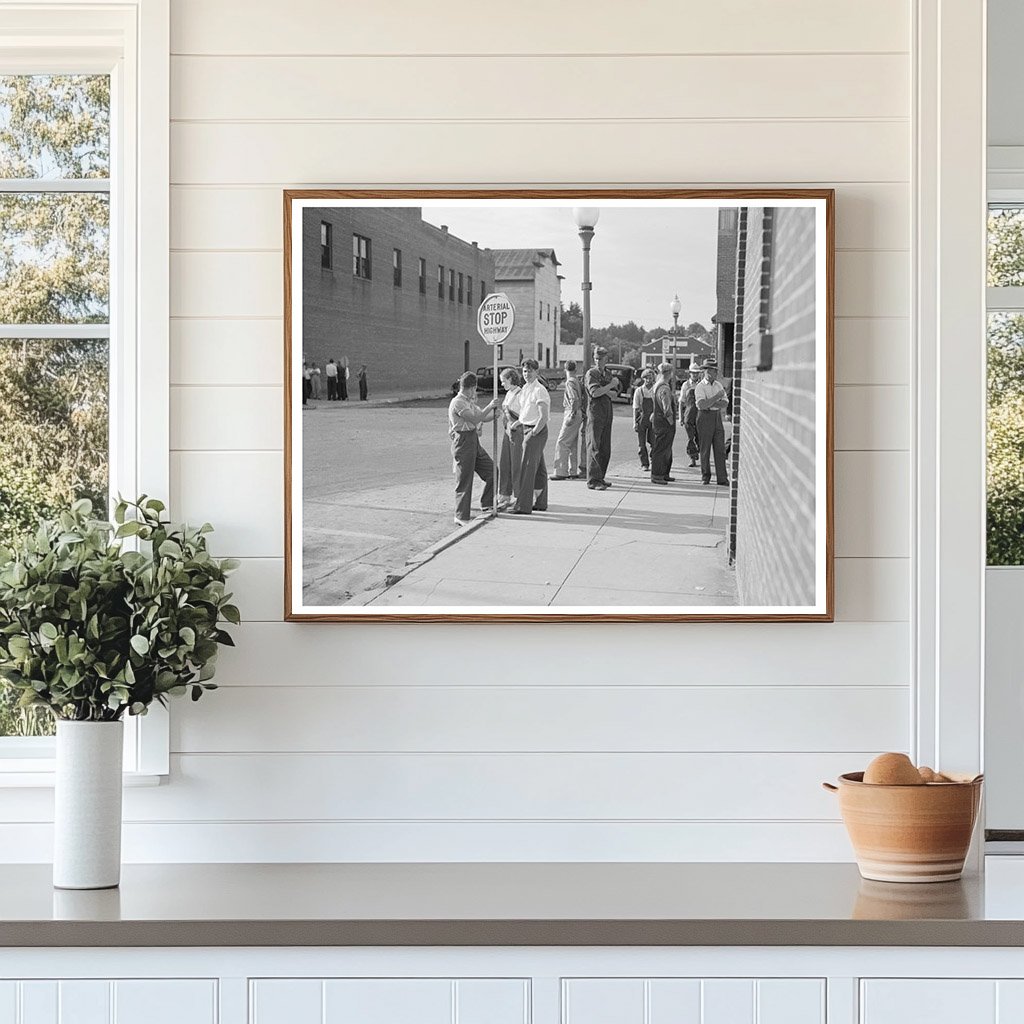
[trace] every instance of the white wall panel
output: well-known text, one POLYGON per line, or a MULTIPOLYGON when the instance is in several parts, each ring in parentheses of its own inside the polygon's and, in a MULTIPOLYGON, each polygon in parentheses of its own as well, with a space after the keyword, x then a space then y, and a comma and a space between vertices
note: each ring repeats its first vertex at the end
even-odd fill
POLYGON ((100 980, 63 980, 58 983, 60 1024, 109 1024, 112 1020, 113 998, 113 986, 111 982, 100 980))
MULTIPOLYGON (((449 623, 416 628, 401 624, 339 627, 328 624, 251 623, 243 627, 238 648, 221 651, 217 678, 223 682, 277 687, 291 683, 440 685, 451 682, 450 654, 459 643, 467 643, 467 627, 449 623), (406 642, 411 631, 415 648, 395 658, 395 648, 406 642)), ((816 624, 780 623, 771 625, 694 623, 677 625, 653 624, 630 627, 628 639, 642 650, 670 637, 695 649, 729 650, 728 677, 745 685, 860 685, 867 679, 874 685, 907 686, 909 677, 909 629, 905 623, 838 623, 824 628, 816 624)), ((592 660, 585 673, 579 670, 579 652, 606 643, 610 627, 597 624, 575 624, 569 627, 539 629, 530 632, 530 652, 545 668, 545 679, 567 685, 631 685, 639 681, 623 659, 592 660)), ((493 658, 470 679, 477 686, 522 685, 522 674, 514 658, 493 658)), ((497 650, 508 639, 507 627, 476 624, 469 632, 483 659, 497 650)))
POLYGON ((596 109, 602 118, 777 118, 906 117, 909 101, 908 64, 903 54, 809 55, 653 55, 643 60, 621 56, 520 56, 390 57, 176 57, 172 62, 171 120, 291 120, 299 110, 304 120, 437 119, 439 97, 443 97, 445 118, 475 120, 589 118, 596 109), (500 100, 515 82, 515 107, 500 100), (715 76, 715 89, 707 89, 708 76, 715 76), (762 88, 770 78, 772 90, 762 88))
POLYGON ((911 561, 905 558, 838 558, 835 563, 836 585, 836 621, 863 622, 884 621, 907 621, 909 617, 911 572, 911 561))
POLYGON ((910 254, 906 251, 870 251, 853 250, 836 252, 835 308, 837 317, 905 317, 909 315, 910 303, 910 254))
POLYGON ((281 452, 171 452, 171 514, 177 518, 193 523, 212 522, 216 529, 209 539, 211 549, 219 556, 280 557, 283 553, 283 456, 281 452))
POLYGON ((909 455, 898 452, 837 452, 834 458, 835 472, 835 544, 837 557, 866 557, 904 558, 910 556, 910 532, 908 514, 910 507, 910 472, 909 455))
POLYGON ((27 981, 20 984, 20 1018, 18 1024, 59 1024, 59 1006, 58 985, 56 981, 27 981))
POLYGON ((562 985, 562 1024, 645 1024, 645 988, 643 979, 565 979, 562 985))
POLYGON ((711 121, 613 122, 599 121, 512 123, 502 126, 501 145, 480 145, 481 125, 467 122, 407 123, 227 123, 177 122, 171 126, 171 182, 175 184, 267 184, 290 181, 293 185, 355 182, 492 183, 518 179, 523 182, 718 182, 724 185, 750 182, 751 178, 787 183, 807 180, 905 182, 909 171, 908 124, 898 121, 711 121))
POLYGON ((717 979, 702 982, 702 1024, 755 1024, 754 1016, 755 1008, 754 984, 752 981, 736 979, 717 979))
POLYGON ((909 319, 896 317, 882 318, 837 318, 835 325, 835 383, 842 385, 862 384, 891 385, 909 385, 912 347, 909 319))
POLYGON ((313 711, 308 715, 280 715, 281 690, 264 687, 222 687, 199 704, 181 705, 174 717, 171 750, 177 752, 399 751, 403 752, 542 751, 751 751, 897 749, 907 734, 907 701, 903 688, 866 686, 857 688, 694 686, 560 687, 553 682, 535 687, 483 687, 290 686, 287 702, 313 711))
POLYGON ((452 986, 449 981, 440 979, 418 980, 407 979, 353 980, 327 980, 324 985, 324 1024, 422 1024, 452 1024, 452 986))
POLYGON ((171 450, 211 451, 226 450, 282 451, 284 446, 283 388, 275 385, 258 387, 232 386, 171 387, 171 450))
POLYGON ((528 981, 517 979, 459 979, 455 984, 455 1012, 453 1018, 457 1024, 531 1024, 530 985, 528 981))
POLYGON ((243 754, 173 755, 170 763, 175 785, 125 791, 125 820, 133 822, 155 819, 164 821, 359 820, 644 820, 734 820, 835 819, 836 801, 819 784, 867 763, 878 750, 860 753, 694 754, 603 753, 599 754, 243 754))
POLYGON ((229 576, 229 587, 241 612, 243 622, 280 622, 284 614, 283 586, 284 558, 244 558, 239 568, 229 576))
MULTIPOLYGON (((258 249, 281 250, 283 235, 282 186, 256 186, 176 185, 171 191, 171 245, 173 249, 198 249, 217 250, 258 249)), ((908 248, 909 190, 905 183, 848 183, 836 195, 836 244, 839 249, 904 249, 908 248)), ((831 187, 832 181, 801 181, 790 183, 795 187, 818 188, 831 187)), ((773 183, 759 183, 771 188, 773 183)))
POLYGON ((735 0, 688 8, 682 20, 675 0, 655 0, 632 8, 628 17, 596 16, 589 0, 567 0, 554 7, 543 0, 526 0, 517 7, 517 17, 502 20, 500 31, 474 7, 448 8, 443 18, 427 12, 417 0, 395 0, 385 5, 352 5, 331 0, 298 0, 283 8, 276 0, 249 0, 242 15, 235 0, 176 0, 172 28, 172 53, 364 54, 417 53, 459 54, 542 53, 663 53, 668 46, 682 52, 906 52, 911 44, 909 7, 893 5, 892 0, 839 0, 824 7, 816 0, 787 0, 784 18, 776 7, 735 0))
POLYGON ((120 980, 115 983, 115 1014, 111 1024, 217 1024, 217 982, 213 980, 159 980, 145 979, 141 980, 120 980))
POLYGON ((835 450, 840 451, 908 451, 910 446, 910 389, 902 385, 883 386, 840 386, 835 389, 834 413, 835 431, 835 450))
POLYGON ((254 386, 275 386, 283 390, 284 370, 283 322, 280 317, 272 319, 203 320, 199 319, 172 320, 170 333, 171 385, 254 386))
POLYGON ((250 982, 250 1024, 322 1024, 323 996, 323 981, 316 979, 255 979, 250 982))
POLYGON ((0 981, 0 1024, 20 1024, 17 1020, 18 1004, 18 992, 17 983, 13 981, 0 981))
POLYGON ((755 981, 756 1009, 756 1024, 825 1024, 826 1017, 825 1008, 826 985, 824 980, 808 979, 766 979, 755 981))

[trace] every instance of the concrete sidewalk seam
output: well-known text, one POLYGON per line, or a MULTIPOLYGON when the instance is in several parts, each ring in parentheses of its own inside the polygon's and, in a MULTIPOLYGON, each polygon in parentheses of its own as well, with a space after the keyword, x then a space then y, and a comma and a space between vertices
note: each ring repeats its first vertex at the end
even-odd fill
POLYGON ((403 569, 386 577, 384 585, 380 590, 385 591, 402 580, 411 572, 432 560, 435 556, 478 530, 485 524, 493 520, 494 516, 481 516, 471 521, 468 525, 461 527, 409 559, 403 569))

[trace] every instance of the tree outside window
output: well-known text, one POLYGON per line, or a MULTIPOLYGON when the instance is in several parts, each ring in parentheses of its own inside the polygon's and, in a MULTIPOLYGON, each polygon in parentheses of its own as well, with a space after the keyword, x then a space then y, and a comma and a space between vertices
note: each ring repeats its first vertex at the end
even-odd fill
POLYGON ((1018 289, 1024 288, 1024 206, 991 207, 988 220, 988 283, 990 291, 988 323, 987 426, 987 559, 989 565, 1024 565, 1024 297, 1018 289))
MULTIPOLYGON (((107 76, 71 75, 0 75, 0 242, 0 544, 5 544, 79 497, 88 497, 100 516, 106 515, 108 496, 110 83, 107 76)), ((0 683, 0 736, 45 734, 53 728, 49 720, 18 709, 10 690, 0 683)))

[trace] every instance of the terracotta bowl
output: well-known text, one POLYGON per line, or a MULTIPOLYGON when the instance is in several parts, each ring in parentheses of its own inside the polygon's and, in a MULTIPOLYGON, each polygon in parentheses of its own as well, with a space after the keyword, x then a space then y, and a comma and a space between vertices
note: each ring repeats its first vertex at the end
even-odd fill
POLYGON ((862 772, 840 775, 839 786, 823 783, 826 789, 838 793, 841 814, 851 840, 860 872, 864 878, 878 881, 920 883, 957 880, 961 875, 979 810, 982 784, 982 776, 961 776, 958 781, 914 786, 865 784, 862 772))

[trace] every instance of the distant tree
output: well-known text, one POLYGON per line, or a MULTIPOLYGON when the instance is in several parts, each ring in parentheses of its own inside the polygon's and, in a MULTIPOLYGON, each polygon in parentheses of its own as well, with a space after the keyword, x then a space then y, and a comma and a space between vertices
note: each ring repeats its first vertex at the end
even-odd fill
POLYGON ((583 333, 583 320, 582 309, 578 303, 571 302, 568 309, 562 306, 560 320, 560 343, 565 344, 571 344, 579 340, 583 333))

